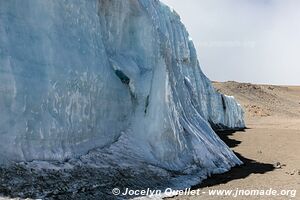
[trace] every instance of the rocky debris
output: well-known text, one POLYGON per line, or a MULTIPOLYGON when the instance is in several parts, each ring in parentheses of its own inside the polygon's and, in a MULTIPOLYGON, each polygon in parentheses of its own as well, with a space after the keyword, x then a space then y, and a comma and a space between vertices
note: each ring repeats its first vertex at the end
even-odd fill
POLYGON ((296 169, 293 170, 289 172, 287 172, 285 173, 292 176, 295 175, 300 175, 300 169, 296 170, 296 169))
POLYGON ((264 109, 261 107, 257 105, 245 105, 245 107, 248 112, 249 113, 253 116, 257 116, 264 117, 271 116, 270 112, 272 111, 269 109, 264 109))
POLYGON ((246 83, 240 83, 232 81, 226 82, 215 82, 213 83, 216 90, 222 93, 230 96, 234 96, 243 107, 245 111, 247 117, 264 117, 280 115, 291 117, 299 117, 299 96, 296 92, 290 91, 290 87, 286 86, 265 85, 261 85, 246 83), (286 95, 291 95, 289 99, 286 95))
POLYGON ((275 169, 281 169, 281 164, 282 163, 278 162, 274 164, 275 169))
POLYGON ((287 165, 279 162, 275 162, 277 163, 273 163, 275 164, 273 165, 275 169, 282 169, 283 167, 287 167, 285 166, 287 165))
POLYGON ((0 196, 14 198, 19 198, 23 199, 27 198, 52 200, 53 199, 105 199, 109 200, 115 198, 112 194, 111 190, 114 188, 118 188, 123 192, 126 186, 135 189, 152 188, 153 181, 155 181, 157 185, 157 189, 166 183, 166 177, 159 175, 154 167, 144 166, 146 169, 139 171, 129 167, 122 169, 120 168, 117 170, 111 167, 105 169, 105 168, 94 167, 85 165, 78 165, 71 169, 33 169, 23 164, 16 164, 8 168, 0 168, 0 196))

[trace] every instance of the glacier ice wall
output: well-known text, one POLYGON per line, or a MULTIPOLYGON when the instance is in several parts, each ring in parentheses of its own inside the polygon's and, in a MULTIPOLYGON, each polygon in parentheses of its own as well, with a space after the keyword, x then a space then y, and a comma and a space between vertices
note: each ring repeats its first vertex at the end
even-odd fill
POLYGON ((184 26, 181 22, 179 16, 157 0, 58 0, 46 1, 26 0, 22 1, 12 0, 0 0, 0 163, 11 161, 54 160, 62 160, 82 155, 95 148, 105 149, 113 154, 123 155, 170 170, 185 170, 192 166, 212 172, 222 172, 241 162, 213 131, 212 127, 223 128, 241 128, 245 127, 242 109, 233 98, 220 94, 214 90, 210 81, 202 72, 198 62, 195 49, 184 26))

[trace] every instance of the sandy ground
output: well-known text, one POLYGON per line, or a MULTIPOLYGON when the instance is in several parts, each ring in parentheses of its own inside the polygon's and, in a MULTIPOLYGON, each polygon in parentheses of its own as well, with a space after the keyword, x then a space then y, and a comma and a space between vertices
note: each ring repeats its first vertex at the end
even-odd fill
POLYGON ((173 199, 191 199, 189 200, 203 199, 207 200, 214 199, 276 199, 284 200, 293 199, 300 199, 300 87, 292 87, 260 85, 232 82, 225 83, 214 83, 214 86, 221 92, 235 97, 243 107, 245 111, 246 121, 248 129, 243 132, 235 132, 219 133, 220 137, 228 144, 244 163, 243 166, 237 167, 224 174, 213 176, 192 189, 199 190, 200 195, 178 196, 173 199), (267 193, 271 189, 283 194, 273 195, 258 195, 248 196, 250 192, 255 193, 259 190, 260 194, 267 193), (215 190, 221 190, 218 192, 225 190, 232 190, 231 195, 208 195, 215 190), (234 197, 237 189, 245 191, 239 191, 242 195, 234 197))

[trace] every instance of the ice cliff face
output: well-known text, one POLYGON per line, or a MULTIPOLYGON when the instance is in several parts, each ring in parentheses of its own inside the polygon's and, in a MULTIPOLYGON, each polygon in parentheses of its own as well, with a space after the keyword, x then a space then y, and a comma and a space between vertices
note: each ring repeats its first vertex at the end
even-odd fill
POLYGON ((118 154, 118 163, 124 156, 170 170, 185 170, 189 168, 204 169, 207 173, 224 171, 241 162, 217 136, 211 127, 226 128, 244 128, 243 111, 233 98, 217 93, 199 67, 194 46, 178 15, 156 0, 56 0, 48 1, 26 0, 22 1, 12 0, 0 0, 0 157, 0 164, 10 161, 61 160, 82 155, 94 148, 105 149, 113 159, 113 154, 118 154))

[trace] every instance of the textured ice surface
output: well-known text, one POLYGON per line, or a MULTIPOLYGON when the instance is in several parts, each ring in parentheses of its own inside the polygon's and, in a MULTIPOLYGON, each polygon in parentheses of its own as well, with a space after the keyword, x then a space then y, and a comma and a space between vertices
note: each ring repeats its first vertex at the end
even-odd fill
POLYGON ((98 148, 98 156, 89 157, 90 161, 102 166, 110 165, 114 162, 126 165, 126 162, 145 163, 168 170, 179 171, 189 174, 200 170, 204 175, 222 172, 241 162, 217 136, 211 127, 222 128, 244 128, 243 111, 233 98, 222 95, 215 91, 209 80, 201 71, 193 44, 178 15, 157 0, 54 0, 48 1, 26 0, 0 0, 0 162, 42 160, 63 160, 86 154, 91 149, 98 148), (100 156, 105 151, 105 159, 100 156))

